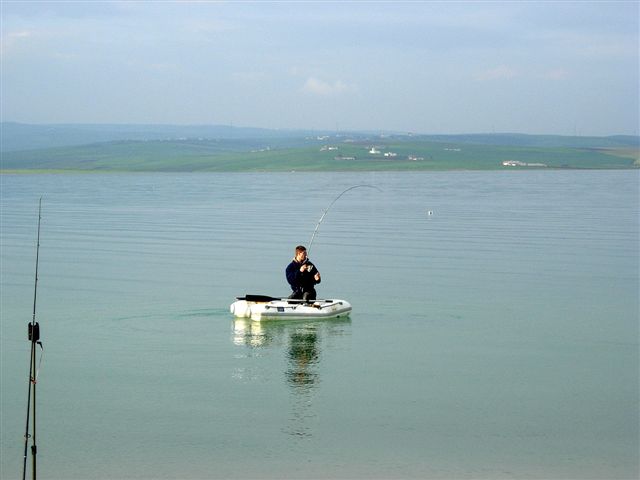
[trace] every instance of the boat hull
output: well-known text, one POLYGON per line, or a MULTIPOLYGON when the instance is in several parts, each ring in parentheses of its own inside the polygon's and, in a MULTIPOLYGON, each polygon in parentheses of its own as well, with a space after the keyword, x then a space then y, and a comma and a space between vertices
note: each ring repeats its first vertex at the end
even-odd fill
POLYGON ((316 300, 312 302, 305 302, 297 300, 281 299, 275 299, 268 301, 254 301, 241 298, 230 305, 230 312, 238 318, 249 318, 254 321, 285 320, 298 320, 321 319, 345 317, 349 315, 352 309, 350 303, 344 300, 335 299, 331 300, 316 300))

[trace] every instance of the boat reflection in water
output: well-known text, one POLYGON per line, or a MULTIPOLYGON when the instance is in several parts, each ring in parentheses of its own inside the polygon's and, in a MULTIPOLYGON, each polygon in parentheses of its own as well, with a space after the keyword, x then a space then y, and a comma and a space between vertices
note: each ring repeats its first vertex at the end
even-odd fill
POLYGON ((303 390, 313 388, 319 378, 316 367, 319 359, 319 355, 318 334, 314 325, 307 328, 298 330, 290 334, 288 353, 288 368, 286 372, 287 382, 291 388, 303 390))
POLYGON ((233 341, 236 345, 256 349, 266 349, 281 350, 286 359, 286 365, 284 373, 284 381, 288 388, 291 406, 290 423, 284 430, 288 434, 300 437, 311 437, 313 428, 317 415, 313 407, 313 400, 321 384, 320 363, 322 356, 327 354, 327 343, 332 344, 328 340, 333 337, 343 337, 349 334, 351 321, 349 317, 309 321, 302 323, 298 321, 260 322, 243 319, 234 319, 233 341))

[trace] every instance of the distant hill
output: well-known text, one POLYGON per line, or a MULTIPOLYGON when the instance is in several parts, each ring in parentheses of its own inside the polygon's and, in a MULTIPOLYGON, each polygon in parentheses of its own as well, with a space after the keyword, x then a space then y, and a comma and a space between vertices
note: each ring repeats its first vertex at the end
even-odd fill
POLYGON ((331 137, 323 144, 317 139, 285 139, 128 141, 106 142, 77 146, 7 152, 0 153, 0 170, 4 172, 16 171, 153 172, 225 172, 310 171, 364 171, 487 170, 533 168, 571 168, 575 169, 636 168, 640 165, 638 148, 594 148, 503 146, 437 142, 404 138, 386 138, 375 142, 331 137))
POLYGON ((214 125, 76 124, 30 124, 3 122, 0 126, 0 151, 5 152, 85 145, 107 142, 138 141, 228 140, 295 139, 312 138, 331 136, 344 138, 349 137, 363 141, 378 142, 390 138, 401 138, 425 141, 446 143, 509 146, 596 148, 637 148, 640 144, 640 137, 634 136, 585 137, 577 136, 531 135, 512 133, 436 135, 388 133, 361 131, 348 132, 300 130, 286 130, 214 125))
POLYGON ((3 122, 1 129, 0 171, 76 171, 95 172, 118 171, 220 171, 321 171, 432 170, 542 168, 640 168, 639 138, 634 136, 586 137, 510 134, 419 135, 412 134, 357 132, 319 132, 246 128, 226 126, 116 125, 29 125, 3 122))
POLYGON ((496 133, 494 134, 469 134, 447 135, 422 135, 415 137, 431 141, 446 142, 461 144, 467 144, 505 146, 554 147, 593 148, 640 148, 640 137, 623 135, 600 137, 566 136, 552 135, 533 135, 513 133, 496 133))
POLYGON ((303 131, 294 132, 285 130, 239 127, 220 125, 200 125, 190 126, 168 125, 84 124, 60 124, 40 125, 4 122, 0 126, 0 151, 4 152, 84 145, 106 142, 123 141, 181 140, 188 139, 258 139, 296 137, 304 136, 311 133, 303 131))

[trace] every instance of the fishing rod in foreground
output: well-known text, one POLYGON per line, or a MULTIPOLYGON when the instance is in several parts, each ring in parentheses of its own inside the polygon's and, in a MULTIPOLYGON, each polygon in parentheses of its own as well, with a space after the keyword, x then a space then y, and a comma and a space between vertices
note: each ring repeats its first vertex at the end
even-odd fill
POLYGON ((383 191, 376 186, 372 185, 364 184, 358 184, 360 185, 355 185, 348 188, 343 191, 337 196, 333 200, 326 209, 325 209, 316 225, 312 235, 311 239, 307 248, 307 254, 309 255, 313 241, 318 230, 324 218, 330 209, 336 201, 346 193, 351 190, 362 187, 373 188, 381 192, 383 191))
POLYGON ((37 239, 33 307, 32 319, 28 326, 28 339, 31 343, 30 360, 30 366, 28 387, 27 415, 26 420, 23 468, 23 472, 22 479, 25 480, 27 468, 28 444, 31 439, 32 467, 32 479, 36 480, 36 459, 37 455, 36 434, 36 387, 38 374, 40 365, 36 363, 36 356, 37 344, 41 349, 40 364, 42 360, 43 347, 40 338, 40 332, 39 325, 36 321, 37 290, 40 238, 41 212, 42 196, 39 201, 38 214, 37 239), (30 431, 30 421, 31 423, 31 434, 30 431))

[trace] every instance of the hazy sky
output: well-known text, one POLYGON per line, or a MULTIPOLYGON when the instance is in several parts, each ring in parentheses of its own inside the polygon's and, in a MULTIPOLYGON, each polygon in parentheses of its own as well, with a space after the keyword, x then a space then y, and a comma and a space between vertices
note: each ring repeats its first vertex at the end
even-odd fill
POLYGON ((513 132, 579 135, 639 134, 639 2, 536 1, 532 2, 256 2, 134 1, 17 2, 1 0, 1 120, 34 123, 108 123, 227 124, 273 128, 358 129, 427 133, 513 132))

